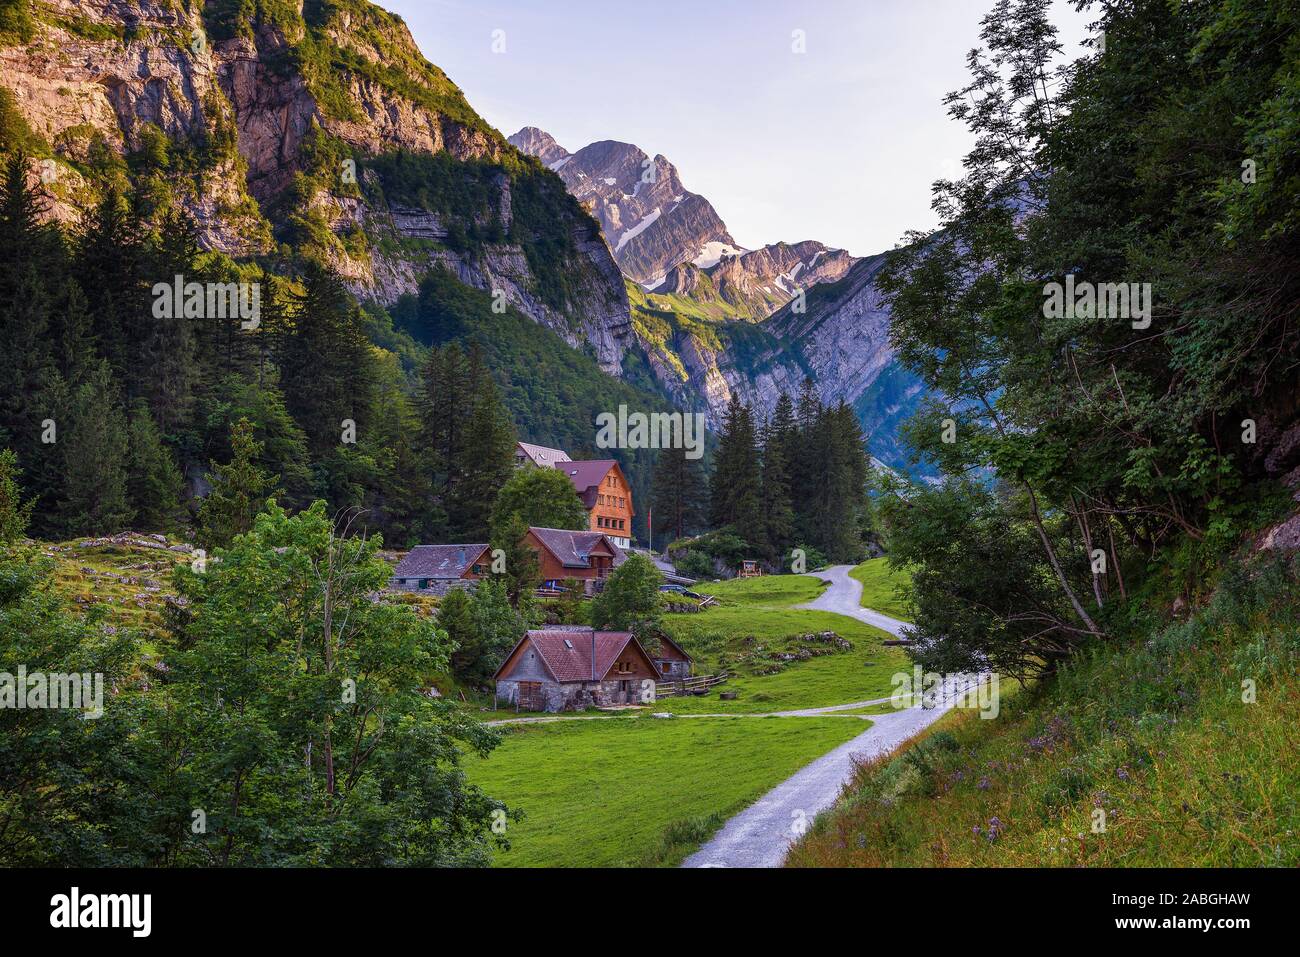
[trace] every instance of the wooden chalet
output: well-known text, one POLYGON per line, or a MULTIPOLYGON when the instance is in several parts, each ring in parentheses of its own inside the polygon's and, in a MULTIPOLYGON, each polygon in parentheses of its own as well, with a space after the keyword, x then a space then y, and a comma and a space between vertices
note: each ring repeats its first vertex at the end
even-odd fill
POLYGON ((586 593, 597 591, 612 571, 626 560, 626 553, 607 536, 596 532, 530 527, 522 542, 538 556, 542 589, 562 588, 565 579, 575 579, 584 583, 586 593))

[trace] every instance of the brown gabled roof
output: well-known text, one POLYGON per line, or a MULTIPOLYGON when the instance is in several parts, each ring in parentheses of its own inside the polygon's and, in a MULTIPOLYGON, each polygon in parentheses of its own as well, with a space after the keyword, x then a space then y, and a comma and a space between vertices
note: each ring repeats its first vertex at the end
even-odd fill
POLYGON ((617 465, 616 460, 595 460, 573 461, 566 462, 556 467, 569 477, 577 492, 581 495, 594 487, 599 485, 613 467, 617 465))
POLYGON ((608 536, 598 532, 567 530, 533 527, 528 529, 541 543, 564 567, 577 568, 591 568, 590 555, 602 547, 608 549, 613 559, 613 565, 621 565, 627 556, 608 536))
POLYGON ((487 552, 490 546, 486 542, 461 545, 417 545, 399 563, 393 571, 394 578, 458 579, 487 552))
POLYGON ((499 679, 522 643, 529 642, 537 651, 547 672, 558 682, 591 681, 603 680, 631 642, 653 667, 653 662, 630 632, 596 631, 590 629, 558 628, 529 630, 507 657, 493 677, 499 679))

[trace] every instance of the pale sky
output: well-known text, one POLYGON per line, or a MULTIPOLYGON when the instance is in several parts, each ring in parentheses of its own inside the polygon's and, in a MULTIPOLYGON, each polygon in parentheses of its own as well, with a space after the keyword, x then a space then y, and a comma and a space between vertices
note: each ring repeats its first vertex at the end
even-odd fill
MULTIPOLYGON (((947 118, 941 97, 966 83, 965 55, 978 41, 979 21, 993 0, 431 0, 378 0, 405 19, 423 53, 463 89, 473 109, 507 136, 526 124, 546 129, 570 152, 601 138, 635 143, 651 155, 661 153, 677 166, 685 187, 709 198, 739 244, 751 249, 770 242, 815 239, 863 256, 892 248, 908 229, 929 229, 937 224, 929 205, 931 182, 954 173, 972 140, 964 127, 947 118), (801 31, 806 52, 794 53, 795 31, 801 31)), ((1057 0, 1053 13, 1068 55, 1077 56, 1091 16, 1057 0)))

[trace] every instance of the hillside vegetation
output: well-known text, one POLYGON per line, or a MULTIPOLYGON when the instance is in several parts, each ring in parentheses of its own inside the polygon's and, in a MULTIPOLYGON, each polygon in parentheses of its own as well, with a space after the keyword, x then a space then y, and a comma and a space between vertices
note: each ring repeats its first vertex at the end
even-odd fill
POLYGON ((1300 765, 1286 756, 1300 755, 1300 561, 1267 557, 1228 569, 1209 605, 1188 619, 1159 626, 1133 640, 1097 647, 1061 669, 1055 680, 1005 696, 997 720, 983 720, 973 711, 953 711, 900 755, 863 765, 838 808, 820 818, 787 860, 789 866, 1295 866, 1300 863, 1300 765))
POLYGON ((696 674, 725 672, 730 676, 724 690, 737 693, 736 700, 721 700, 714 694, 699 698, 671 698, 660 701, 659 709, 679 713, 757 713, 845 704, 890 696, 892 675, 908 667, 905 656, 897 649, 882 646, 888 634, 846 616, 793 607, 814 600, 826 585, 810 576, 784 575, 726 581, 697 586, 700 591, 717 596, 721 603, 694 614, 666 614, 663 627, 694 657, 696 674))

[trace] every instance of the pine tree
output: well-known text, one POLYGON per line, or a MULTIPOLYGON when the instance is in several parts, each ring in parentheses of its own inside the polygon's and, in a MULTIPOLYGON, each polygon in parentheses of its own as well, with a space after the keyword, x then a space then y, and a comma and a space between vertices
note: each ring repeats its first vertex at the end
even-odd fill
POLYGON ((136 513, 135 524, 142 531, 167 531, 175 526, 180 511, 180 498, 183 482, 171 452, 165 444, 144 400, 138 400, 132 412, 129 425, 127 490, 130 503, 136 513))
MULTIPOLYGON (((774 561, 794 545, 794 513, 792 499, 790 464, 787 458, 787 442, 775 420, 765 423, 762 435, 763 459, 761 493, 762 513, 767 545, 767 558, 774 561)), ((783 419, 788 409, 781 410, 783 419)), ((788 405, 788 396, 782 397, 788 405)))
POLYGON ((32 510, 35 504, 33 500, 24 503, 18 480, 20 474, 15 453, 7 448, 0 451, 0 545, 11 542, 25 534, 32 510))
POLYGON ((102 360, 84 382, 70 392, 66 421, 56 420, 64 481, 58 521, 66 533, 72 535, 110 534, 123 530, 135 517, 127 496, 127 472, 128 434, 127 423, 108 362, 102 360))
POLYGON ((429 463, 429 471, 435 475, 435 493, 444 506, 449 494, 462 477, 458 470, 462 463, 461 450, 466 424, 472 404, 472 392, 467 361, 458 344, 451 343, 439 349, 431 349, 422 374, 421 414, 423 421, 422 441, 429 463))
POLYGON ((470 388, 473 399, 457 458, 449 464, 449 470, 461 477, 448 493, 446 507, 452 529, 470 541, 483 541, 489 537, 491 512, 498 495, 513 473, 515 467, 514 450, 518 439, 513 424, 495 383, 486 368, 476 347, 471 353, 468 363, 470 388))
POLYGON ((665 544, 674 539, 679 539, 701 528, 706 510, 706 489, 701 460, 688 458, 686 448, 664 448, 657 454, 653 479, 652 503, 655 517, 655 526, 665 537, 665 544))
POLYGON ((252 422, 242 417, 232 426, 230 438, 233 459, 223 467, 214 462, 211 467, 211 490, 202 502, 196 519, 198 543, 207 548, 226 547, 236 536, 251 530, 256 516, 270 496, 274 494, 275 480, 258 468, 255 462, 262 452, 262 444, 254 439, 252 422))
POLYGON ((43 207, 27 184, 27 157, 21 153, 7 159, 0 177, 0 328, 5 332, 0 350, 0 443, 9 444, 26 467, 25 487, 33 493, 45 492, 51 476, 41 464, 50 462, 49 448, 41 443, 42 422, 52 416, 54 358, 50 348, 50 319, 53 308, 49 285, 61 270, 61 248, 57 234, 38 222, 43 207))
POLYGON ((275 357, 280 370, 280 386, 292 416, 305 432, 312 459, 321 459, 339 450, 344 420, 352 420, 359 435, 370 425, 375 375, 370 345, 362 329, 360 314, 336 272, 312 263, 304 272, 304 294, 292 297, 289 323, 276 332, 275 357))
MULTIPOLYGON (((146 399, 159 430, 165 435, 172 436, 189 417, 197 374, 195 321, 182 313, 169 318, 153 319, 142 347, 142 356, 149 372, 140 384, 139 391, 146 399)), ((193 221, 184 212, 177 210, 166 215, 160 225, 157 239, 149 250, 148 267, 155 281, 172 284, 177 274, 192 279, 197 277, 196 261, 200 251, 193 221)))
POLYGON ((752 411, 733 394, 724 418, 711 486, 710 520, 714 528, 732 526, 738 536, 755 548, 764 549, 766 538, 763 525, 759 494, 761 475, 752 411))
POLYGON ((85 294, 95 339, 118 380, 125 385, 128 400, 136 396, 136 387, 148 377, 150 372, 143 348, 155 321, 152 316, 152 299, 144 280, 142 265, 144 253, 141 224, 119 190, 110 184, 97 205, 85 214, 77 238, 74 261, 75 274, 85 294))

